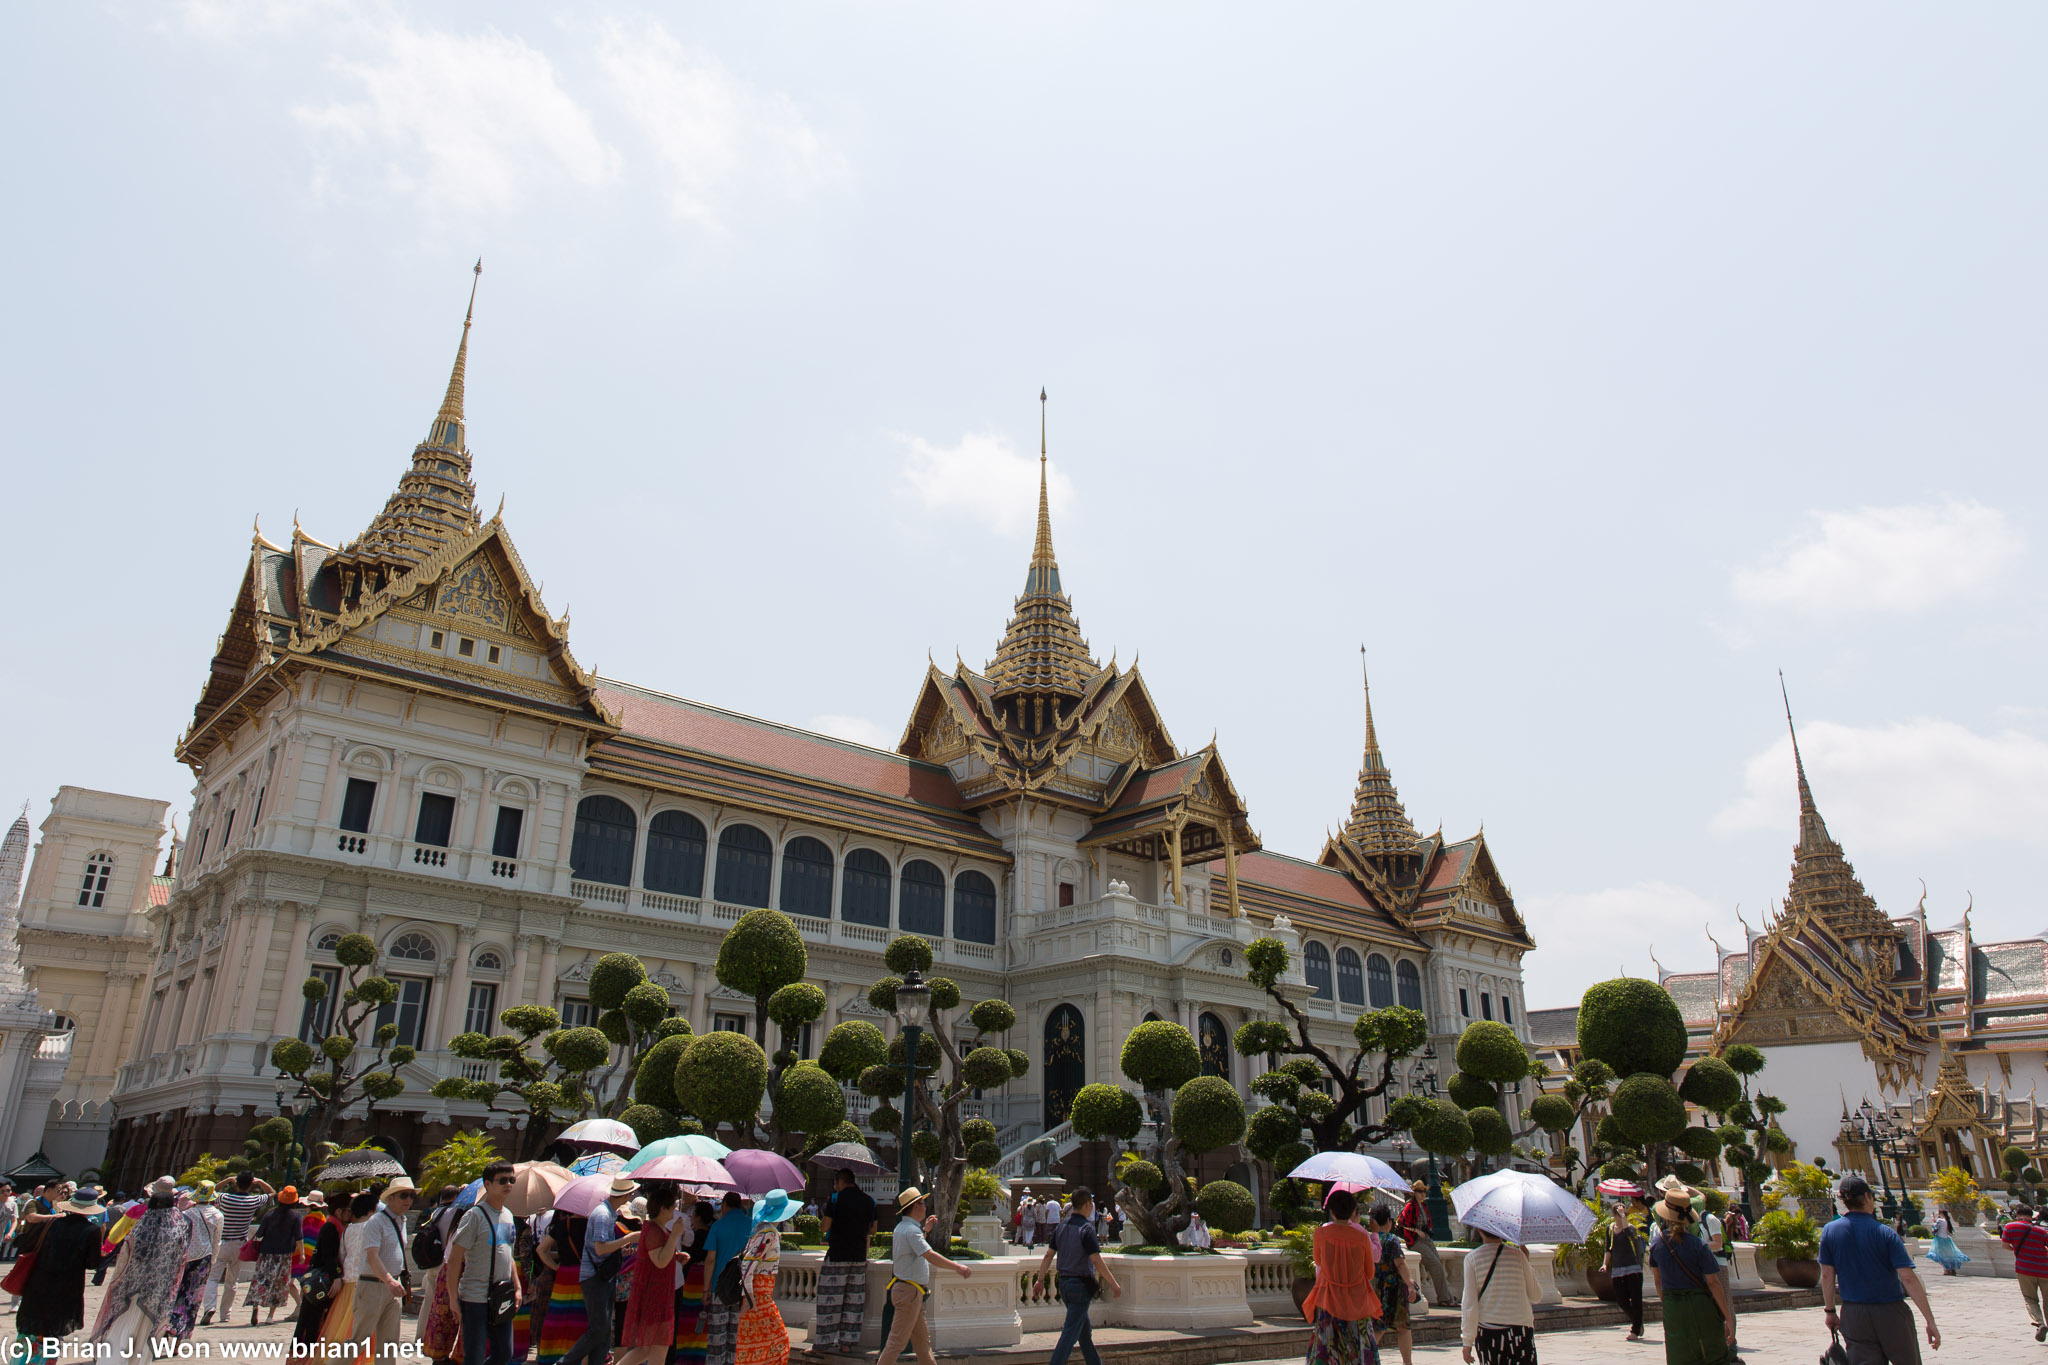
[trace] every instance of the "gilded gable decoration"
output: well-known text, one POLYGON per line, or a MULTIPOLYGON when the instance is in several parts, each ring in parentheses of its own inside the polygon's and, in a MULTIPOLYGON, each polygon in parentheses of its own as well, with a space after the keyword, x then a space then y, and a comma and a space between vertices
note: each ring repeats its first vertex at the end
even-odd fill
POLYGON ((509 604, 502 586, 484 557, 475 556, 454 571, 439 592, 436 609, 445 615, 470 618, 501 630, 506 628, 509 615, 509 604))

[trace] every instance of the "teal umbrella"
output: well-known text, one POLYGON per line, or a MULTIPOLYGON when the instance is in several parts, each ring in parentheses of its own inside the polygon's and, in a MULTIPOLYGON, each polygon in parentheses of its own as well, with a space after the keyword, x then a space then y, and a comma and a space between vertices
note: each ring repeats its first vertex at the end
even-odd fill
POLYGON ((640 1149, 623 1169, 628 1175, 646 1164, 663 1156, 680 1155, 703 1157, 719 1162, 729 1155, 732 1149, 701 1133, 660 1139, 640 1149))

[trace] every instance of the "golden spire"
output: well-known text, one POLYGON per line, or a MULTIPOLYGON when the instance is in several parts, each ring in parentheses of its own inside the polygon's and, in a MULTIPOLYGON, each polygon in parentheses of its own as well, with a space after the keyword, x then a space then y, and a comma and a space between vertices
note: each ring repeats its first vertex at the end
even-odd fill
POLYGON ((1781 670, 1780 683, 1793 750, 1800 805, 1799 832, 1786 906, 1787 912, 1814 912, 1844 937, 1896 934, 1891 924, 1862 886, 1839 844, 1833 840, 1818 809, 1804 768, 1789 704, 1789 696, 1781 670))
POLYGON ((473 268, 472 290, 465 316, 462 333, 445 396, 429 434, 427 444, 443 446, 460 451, 466 449, 464 409, 464 395, 467 343, 473 319, 474 300, 481 273, 481 260, 480 256, 473 268))
POLYGON ((1401 803, 1381 751, 1371 706, 1369 680, 1365 663, 1365 647, 1361 643, 1361 674, 1364 693, 1366 728, 1364 752, 1352 809, 1344 831, 1344 838, 1367 857, 1412 855, 1419 838, 1401 803))
MULTIPOLYGON (((998 698, 1029 693, 1078 697, 1100 669, 1080 632, 1068 598, 1064 595, 1051 538, 1045 422, 1046 392, 1041 389, 1041 480, 1036 537, 1023 593, 1016 600, 1015 611, 986 673, 998 698)), ((1038 728, 1035 711, 1031 730, 1038 728)))

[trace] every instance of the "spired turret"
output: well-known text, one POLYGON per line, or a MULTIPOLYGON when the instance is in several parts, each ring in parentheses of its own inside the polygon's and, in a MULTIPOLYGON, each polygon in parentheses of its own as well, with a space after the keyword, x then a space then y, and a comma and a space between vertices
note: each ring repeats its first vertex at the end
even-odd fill
POLYGON ((1818 809, 1804 767, 1781 674, 1781 686, 1792 743, 1799 800, 1799 841, 1795 849, 1786 906, 1788 916, 1811 915, 1823 920, 1838 936, 1850 942, 1865 960, 1888 971, 1899 931, 1864 889, 1839 844, 1833 840, 1818 809))
MULTIPOLYGON (((1401 802, 1378 741, 1371 704, 1369 678, 1363 680, 1366 730, 1363 758, 1353 804, 1341 837, 1362 858, 1374 864, 1390 883, 1398 886, 1412 883, 1418 874, 1421 860, 1419 837, 1401 802)), ((1364 651, 1361 645, 1362 673, 1364 651)))

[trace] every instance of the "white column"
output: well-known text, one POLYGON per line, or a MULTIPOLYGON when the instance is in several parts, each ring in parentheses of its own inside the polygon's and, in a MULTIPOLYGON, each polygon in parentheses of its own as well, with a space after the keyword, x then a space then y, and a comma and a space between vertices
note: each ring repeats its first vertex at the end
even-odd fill
MULTIPOLYGON (((247 1033, 254 1027, 260 983, 266 977, 270 951, 279 909, 277 902, 265 901, 254 911, 255 921, 248 966, 235 988, 232 1030, 237 1033, 247 1033)), ((289 988, 292 983, 288 981, 284 985, 289 988)))
POLYGON ((306 976, 307 937, 311 927, 311 912, 303 905, 286 903, 285 929, 289 934, 286 964, 279 983, 279 1002, 273 1022, 273 1033, 280 1036, 296 1037, 304 1007, 301 989, 306 976))
POLYGON ((439 1032, 433 1043, 437 1049, 445 1049, 449 1039, 464 1031, 470 976, 470 963, 476 931, 467 925, 458 929, 441 1016, 439 1032))

